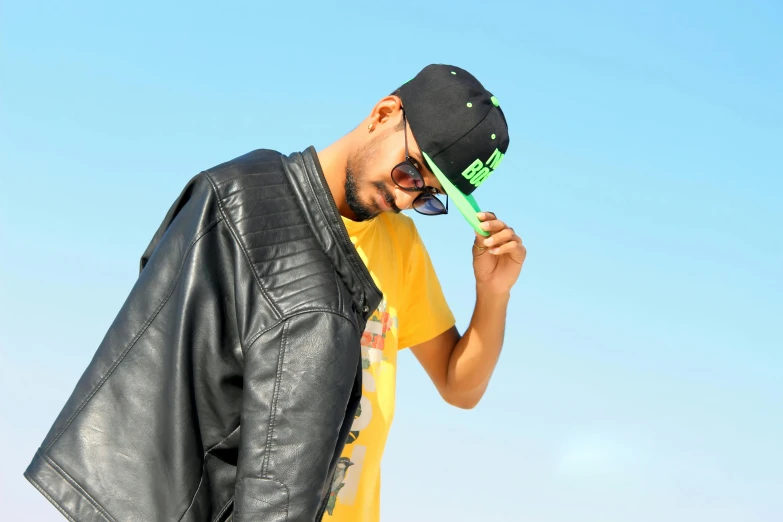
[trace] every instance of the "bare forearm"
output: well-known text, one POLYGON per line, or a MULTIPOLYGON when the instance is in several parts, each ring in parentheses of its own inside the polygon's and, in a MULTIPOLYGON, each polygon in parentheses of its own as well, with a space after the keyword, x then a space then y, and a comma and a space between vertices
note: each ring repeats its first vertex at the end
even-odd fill
POLYGON ((490 233, 489 239, 477 233, 475 241, 472 246, 473 266, 476 279, 477 299, 470 325, 461 338, 455 326, 432 339, 410 348, 425 369, 441 395, 447 402, 455 406, 468 409, 477 405, 484 393, 498 361, 504 338, 506 317, 510 293, 518 278, 526 257, 526 250, 520 237, 509 227, 490 212, 480 212, 476 215, 481 222, 481 228, 490 233))
POLYGON ((495 294, 483 291, 479 288, 477 292, 476 306, 469 326, 454 348, 449 359, 447 378, 447 388, 453 405, 468 408, 475 406, 483 395, 497 363, 503 343, 507 308, 510 294, 495 294))

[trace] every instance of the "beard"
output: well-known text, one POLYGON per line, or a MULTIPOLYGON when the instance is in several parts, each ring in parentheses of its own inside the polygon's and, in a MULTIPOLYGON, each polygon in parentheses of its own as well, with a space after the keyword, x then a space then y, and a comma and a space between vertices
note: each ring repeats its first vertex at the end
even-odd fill
POLYGON ((360 199, 358 193, 358 186, 357 175, 349 160, 349 162, 346 168, 346 180, 344 186, 346 197, 346 201, 349 207, 356 217, 356 221, 364 221, 372 219, 378 215, 380 211, 376 204, 364 204, 360 199))
MULTIPOLYGON (((356 217, 356 221, 366 221, 377 217, 382 211, 374 201, 369 202, 363 202, 359 195, 360 184, 366 177, 367 166, 373 158, 376 139, 348 158, 346 166, 346 179, 344 185, 347 204, 356 217)), ((393 197, 382 182, 373 182, 369 184, 382 194, 387 203, 394 212, 399 213, 400 211, 396 206, 393 197)))

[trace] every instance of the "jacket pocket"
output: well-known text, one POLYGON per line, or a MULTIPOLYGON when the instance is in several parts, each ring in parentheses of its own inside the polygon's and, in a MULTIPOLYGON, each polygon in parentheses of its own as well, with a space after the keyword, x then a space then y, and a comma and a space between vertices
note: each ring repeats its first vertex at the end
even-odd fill
POLYGON ((289 495, 286 486, 274 480, 258 478, 244 478, 237 482, 233 516, 233 522, 249 522, 259 520, 271 522, 286 522, 288 518, 288 511, 289 495))

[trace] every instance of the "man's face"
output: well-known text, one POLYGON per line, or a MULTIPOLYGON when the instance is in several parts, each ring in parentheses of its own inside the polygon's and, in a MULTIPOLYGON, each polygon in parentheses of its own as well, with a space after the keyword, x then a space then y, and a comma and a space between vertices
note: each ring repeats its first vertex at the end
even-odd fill
MULTIPOLYGON (((403 190, 394 183, 391 176, 392 169, 405 160, 405 144, 403 130, 395 125, 389 125, 389 129, 376 131, 372 137, 366 144, 355 151, 348 159, 346 169, 345 193, 347 203, 359 222, 371 219, 383 212, 389 211, 397 213, 410 208, 414 199, 421 193, 403 190)), ((442 187, 433 174, 426 168, 420 151, 409 129, 406 125, 408 136, 408 154, 424 178, 426 184, 435 194, 443 194, 442 187)))

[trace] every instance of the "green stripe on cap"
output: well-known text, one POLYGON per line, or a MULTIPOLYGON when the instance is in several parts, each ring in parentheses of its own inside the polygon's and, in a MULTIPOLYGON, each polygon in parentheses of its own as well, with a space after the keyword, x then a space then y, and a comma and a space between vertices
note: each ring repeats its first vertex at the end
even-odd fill
POLYGON ((460 212, 476 232, 483 236, 489 236, 489 233, 481 228, 481 223, 476 214, 481 211, 479 206, 475 199, 472 195, 465 195, 445 176, 434 162, 423 150, 422 154, 429 167, 441 184, 450 199, 457 207, 460 212))

